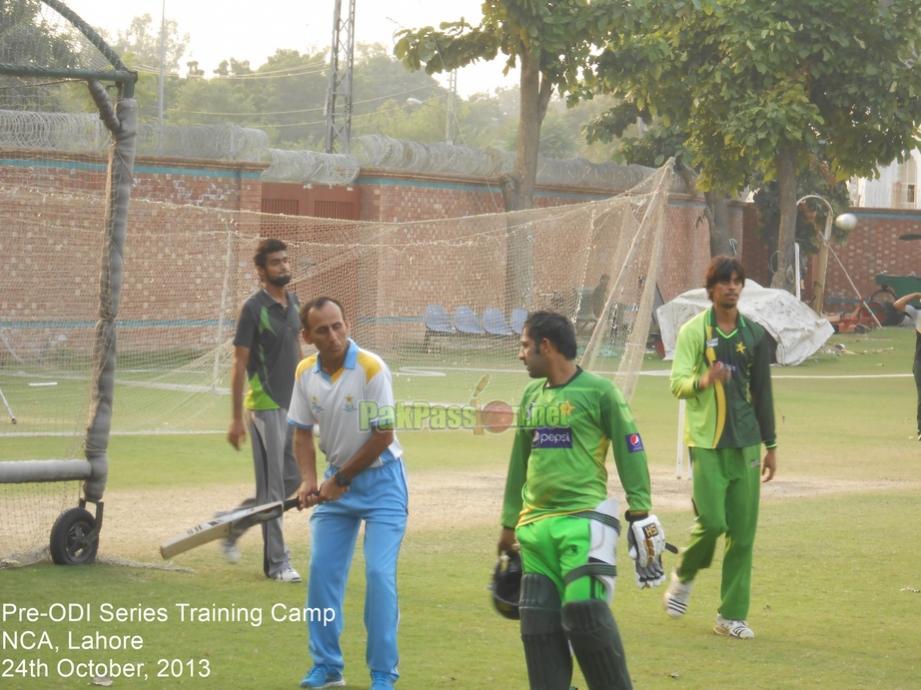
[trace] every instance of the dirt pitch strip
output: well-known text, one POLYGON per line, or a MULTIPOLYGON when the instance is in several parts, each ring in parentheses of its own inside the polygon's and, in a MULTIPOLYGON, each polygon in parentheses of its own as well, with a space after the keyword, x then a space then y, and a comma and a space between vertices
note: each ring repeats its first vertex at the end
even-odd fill
MULTIPOLYGON (((123 490, 112 488, 106 493, 105 518, 99 558, 122 557, 160 562, 158 549, 161 542, 212 516, 213 512, 234 507, 252 488, 246 484, 177 489, 123 490)), ((437 530, 447 532, 475 527, 497 527, 505 477, 505 470, 473 471, 408 471, 410 498, 409 533, 437 530)), ((838 494, 902 491, 913 487, 921 488, 921 482, 852 480, 780 475, 762 487, 762 500, 768 503, 838 494)), ((686 479, 676 479, 671 471, 654 470, 652 474, 654 510, 662 511, 690 511, 691 482, 686 479)), ((285 516, 285 535, 300 563, 308 540, 307 512, 292 511, 285 516)), ((260 549, 259 534, 254 528, 240 541, 244 551, 260 549)), ((212 551, 218 556, 217 544, 207 544, 189 553, 212 551)), ((615 476, 610 483, 610 495, 620 496, 620 488, 615 476)), ((184 556, 177 556, 173 561, 181 566, 184 556)))

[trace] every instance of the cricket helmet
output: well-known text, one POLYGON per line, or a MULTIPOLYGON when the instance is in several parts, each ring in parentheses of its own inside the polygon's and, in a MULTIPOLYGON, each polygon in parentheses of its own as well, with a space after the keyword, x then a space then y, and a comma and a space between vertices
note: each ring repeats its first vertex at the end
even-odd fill
POLYGON ((506 618, 513 620, 519 620, 519 601, 522 573, 522 567, 519 553, 515 551, 510 551, 501 553, 496 564, 491 582, 489 587, 493 605, 499 614, 506 618))

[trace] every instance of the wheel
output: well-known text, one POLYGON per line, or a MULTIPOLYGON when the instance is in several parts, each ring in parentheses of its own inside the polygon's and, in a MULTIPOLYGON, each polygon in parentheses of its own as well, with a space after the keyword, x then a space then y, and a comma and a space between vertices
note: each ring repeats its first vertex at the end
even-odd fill
POLYGON ((94 562, 98 548, 98 534, 95 534, 95 519, 86 509, 77 507, 67 510, 58 517, 51 530, 50 549, 53 562, 59 565, 76 565, 94 562))
POLYGON ((891 288, 885 286, 878 290, 870 297, 871 307, 872 309, 872 303, 879 304, 880 312, 876 314, 880 319, 882 326, 893 326, 898 325, 903 321, 905 314, 894 308, 893 304, 897 298, 895 294, 891 288))
POLYGON ((876 302, 880 304, 892 304, 897 298, 893 290, 887 286, 884 286, 873 293, 867 302, 876 302))

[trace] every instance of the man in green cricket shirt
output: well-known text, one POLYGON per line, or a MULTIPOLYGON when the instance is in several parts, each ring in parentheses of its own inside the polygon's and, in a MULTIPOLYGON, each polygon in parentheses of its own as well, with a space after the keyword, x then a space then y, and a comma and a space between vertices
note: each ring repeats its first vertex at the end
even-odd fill
POLYGON ((761 481, 771 481, 776 469, 776 437, 770 371, 769 342, 762 326, 745 318, 737 308, 745 280, 744 268, 736 258, 718 255, 711 262, 704 281, 713 307, 688 320, 679 331, 670 379, 672 394, 687 401, 686 442, 690 450, 693 476, 693 497, 697 518, 688 547, 682 552, 664 598, 666 612, 675 619, 686 613, 693 580, 699 571, 710 566, 719 536, 726 534, 726 548, 722 570, 721 601, 714 628, 715 633, 735 639, 750 639, 755 636, 746 619, 749 610, 753 550, 759 506, 761 481), (766 449, 762 460, 761 445, 766 449))
POLYGON ((500 554, 514 549, 517 537, 523 565, 519 606, 522 636, 531 690, 569 690, 572 672, 571 646, 591 690, 626 690, 632 687, 621 639, 610 608, 616 575, 615 550, 620 528, 617 499, 607 497, 606 454, 611 446, 627 501, 628 543, 635 559, 637 584, 643 589, 664 583, 661 554, 665 546, 665 533, 655 515, 651 515, 650 482, 644 446, 626 401, 612 382, 583 370, 575 364, 576 338, 571 320, 553 312, 534 312, 528 316, 521 334, 519 356, 534 380, 525 390, 518 413, 518 422, 507 476, 499 546, 500 554))

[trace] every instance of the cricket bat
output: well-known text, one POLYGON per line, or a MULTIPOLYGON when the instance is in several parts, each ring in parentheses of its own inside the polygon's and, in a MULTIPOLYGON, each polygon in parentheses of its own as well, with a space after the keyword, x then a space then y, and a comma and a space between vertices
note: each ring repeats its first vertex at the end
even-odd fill
POLYGON ((280 517, 284 512, 298 505, 298 500, 295 496, 284 501, 277 501, 234 511, 199 524, 164 542, 160 547, 160 552, 163 559, 167 559, 201 545, 230 535, 232 530, 245 528, 280 517))
POLYGON ((469 403, 469 406, 474 408, 476 421, 473 431, 474 435, 482 435, 484 432, 481 422, 481 412, 479 408, 479 396, 487 386, 490 380, 490 374, 484 374, 480 379, 477 384, 469 403))

